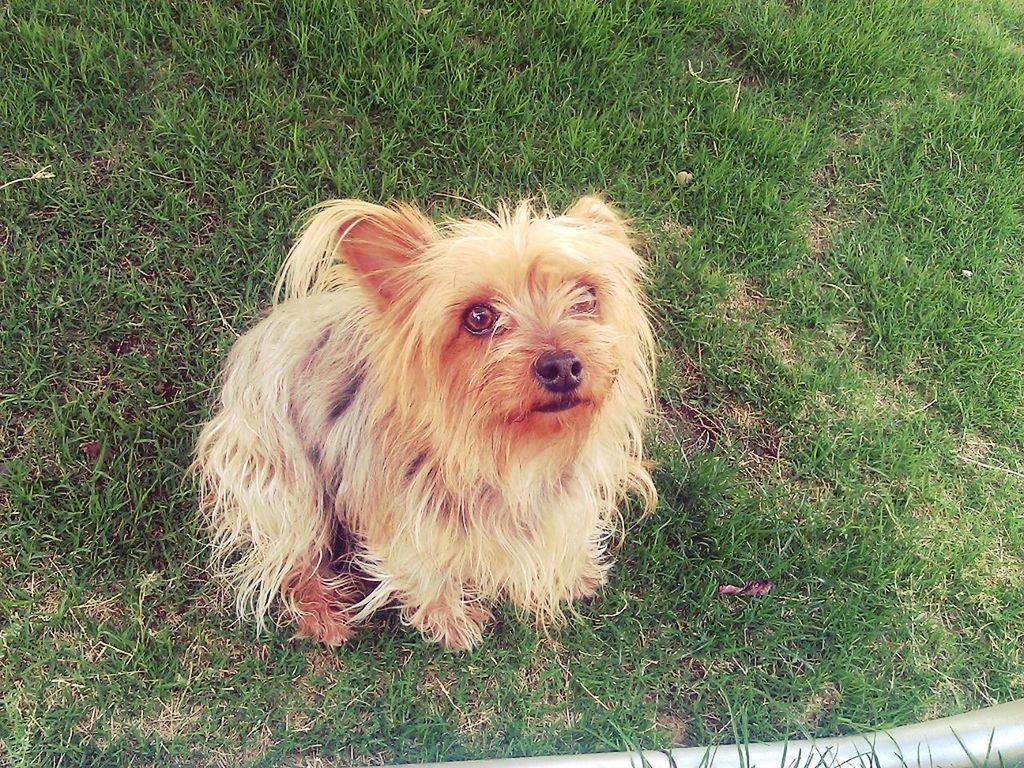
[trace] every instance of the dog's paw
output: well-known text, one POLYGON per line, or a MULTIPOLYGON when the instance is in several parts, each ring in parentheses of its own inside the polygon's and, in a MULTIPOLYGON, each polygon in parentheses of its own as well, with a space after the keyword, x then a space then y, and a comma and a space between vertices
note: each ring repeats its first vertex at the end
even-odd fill
POLYGON ((493 617, 491 613, 479 605, 468 604, 455 607, 445 606, 434 606, 422 612, 420 618, 411 622, 428 639, 437 643, 447 650, 469 651, 482 641, 484 625, 493 617))
POLYGON ((352 601, 352 596, 342 589, 333 588, 326 583, 321 574, 306 574, 295 578, 289 584, 290 608, 289 612, 297 627, 295 638, 308 638, 331 647, 341 645, 355 634, 350 621, 352 601))
POLYGON ((570 590, 570 601, 585 600, 595 597, 598 592, 607 582, 607 571, 592 563, 588 567, 580 576, 570 590))
POLYGON ((308 601, 302 605, 302 612, 296 616, 295 623, 299 626, 294 638, 308 638, 331 647, 340 645, 352 637, 354 630, 350 624, 349 603, 343 600, 332 600, 328 594, 315 603, 308 601))
POLYGON ((350 639, 355 632, 349 622, 347 612, 330 610, 325 610, 317 613, 304 614, 297 619, 298 630, 293 637, 297 639, 307 638, 324 644, 330 647, 338 646, 350 639))

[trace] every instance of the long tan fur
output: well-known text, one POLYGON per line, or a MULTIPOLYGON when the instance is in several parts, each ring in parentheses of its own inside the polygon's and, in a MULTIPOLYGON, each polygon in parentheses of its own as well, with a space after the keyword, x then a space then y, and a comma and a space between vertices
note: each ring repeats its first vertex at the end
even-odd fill
POLYGON ((654 344, 641 290, 642 266, 621 216, 598 198, 583 198, 560 216, 524 203, 483 220, 458 220, 436 225, 411 206, 382 207, 355 200, 330 201, 316 208, 280 271, 273 311, 234 345, 225 364, 218 406, 199 438, 194 466, 201 479, 202 504, 217 566, 234 584, 238 611, 261 625, 275 610, 303 634, 333 645, 349 638, 353 626, 390 602, 399 603, 404 620, 446 647, 467 648, 479 642, 490 603, 504 597, 542 623, 558 623, 568 602, 594 593, 606 579, 608 538, 616 529, 619 503, 631 492, 653 506, 656 492, 643 462, 642 433, 652 408, 654 344), (551 393, 539 384, 534 367, 541 354, 570 349, 583 366, 582 384, 553 413, 551 393), (498 318, 488 334, 467 332, 466 312, 483 304, 498 318))

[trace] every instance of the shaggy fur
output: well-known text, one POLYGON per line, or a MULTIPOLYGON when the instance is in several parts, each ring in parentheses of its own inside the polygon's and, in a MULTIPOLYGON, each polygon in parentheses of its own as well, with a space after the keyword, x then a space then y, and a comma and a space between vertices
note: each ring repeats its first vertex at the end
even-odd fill
POLYGON ((235 585, 238 612, 262 625, 271 613, 298 625, 298 634, 336 645, 351 636, 353 626, 389 603, 399 604, 404 621, 447 648, 469 648, 480 641, 490 602, 504 597, 543 624, 560 621, 566 602, 593 594, 604 582, 610 565, 606 550, 624 495, 634 491, 652 506, 656 493, 642 459, 642 432, 652 408, 654 344, 640 285, 642 266, 621 216, 598 198, 586 197, 559 216, 524 203, 481 220, 455 220, 437 226, 412 206, 383 207, 353 200, 330 201, 316 208, 282 268, 272 312, 235 344, 225 364, 218 406, 199 437, 194 467, 202 480, 202 503, 218 569, 235 585), (582 366, 582 382, 565 394, 543 387, 536 367, 541 354, 569 350, 582 366), (469 313, 475 306, 492 328, 472 328, 469 313))

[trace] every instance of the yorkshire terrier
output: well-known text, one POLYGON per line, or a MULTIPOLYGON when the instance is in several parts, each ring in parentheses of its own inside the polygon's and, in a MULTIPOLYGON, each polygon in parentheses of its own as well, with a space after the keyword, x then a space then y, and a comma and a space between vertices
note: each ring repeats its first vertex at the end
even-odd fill
POLYGON ((562 621, 567 603, 595 594, 609 571, 608 542, 621 523, 618 507, 631 492, 652 508, 657 496, 643 457, 642 435, 653 407, 654 340, 641 285, 644 268, 622 215, 597 197, 583 197, 559 216, 525 202, 478 219, 433 222, 412 205, 381 206, 354 200, 329 201, 315 208, 279 274, 272 311, 236 342, 225 363, 218 405, 199 437, 194 464, 217 569, 235 586, 237 610, 261 627, 270 613, 297 626, 297 634, 336 646, 352 636, 354 626, 388 604, 398 604, 403 620, 445 648, 470 649, 480 641, 492 602, 504 598, 543 625, 562 621))

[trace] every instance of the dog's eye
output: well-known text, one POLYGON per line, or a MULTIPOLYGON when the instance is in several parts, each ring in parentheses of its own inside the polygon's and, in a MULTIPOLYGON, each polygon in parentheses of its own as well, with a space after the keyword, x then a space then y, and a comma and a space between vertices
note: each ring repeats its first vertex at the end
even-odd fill
POLYGON ((463 324, 467 331, 476 335, 482 335, 493 331, 496 322, 498 318, 498 313, 492 306, 485 304, 478 304, 469 308, 466 312, 463 318, 463 324))
POLYGON ((584 315, 593 314, 597 308, 597 300, 596 289, 591 286, 585 286, 585 297, 574 303, 571 307, 572 314, 584 315))

